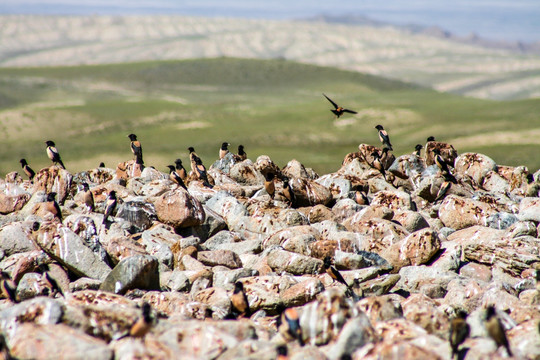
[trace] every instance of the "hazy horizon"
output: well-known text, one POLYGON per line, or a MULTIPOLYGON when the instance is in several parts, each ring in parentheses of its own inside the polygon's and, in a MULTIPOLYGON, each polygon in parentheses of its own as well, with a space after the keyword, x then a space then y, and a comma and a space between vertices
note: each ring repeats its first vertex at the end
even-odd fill
POLYGON ((142 14, 177 14, 197 16, 214 16, 275 19, 298 19, 322 15, 340 16, 345 15, 358 15, 398 25, 408 25, 437 26, 461 36, 466 36, 473 33, 485 38, 497 40, 533 42, 540 41, 540 7, 535 0, 482 0, 473 2, 465 0, 448 1, 444 0, 413 0, 405 3, 399 0, 388 0, 384 2, 373 0, 365 0, 360 3, 352 0, 343 0, 330 3, 326 2, 302 0, 291 2, 280 0, 268 1, 263 3, 241 0, 223 2, 214 0, 185 1, 163 0, 150 1, 146 0, 118 0, 113 3, 105 0, 93 0, 81 4, 80 0, 4 0, 0 5, 0 14, 101 15, 111 14, 115 15, 142 14))

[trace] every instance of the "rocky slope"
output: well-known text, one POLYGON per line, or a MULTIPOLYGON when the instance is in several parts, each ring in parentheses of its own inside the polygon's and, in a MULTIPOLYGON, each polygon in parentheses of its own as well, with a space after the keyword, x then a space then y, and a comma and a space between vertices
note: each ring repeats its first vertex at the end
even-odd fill
MULTIPOLYGON (((383 158, 386 174, 373 168, 373 153, 381 150, 363 143, 357 152, 347 155, 339 172, 320 176, 293 159, 281 170, 267 155, 241 161, 230 153, 208 168, 212 189, 190 174, 186 190, 169 180, 169 176, 149 167, 143 168, 131 161, 119 164, 117 169, 98 168, 75 174, 54 166, 39 170, 32 184, 13 171, 0 184, 0 266, 3 272, 2 289, 13 287, 15 299, 0 300, 0 328, 11 355, 19 359, 131 359, 135 358, 182 359, 275 359, 280 344, 286 344, 291 359, 386 359, 449 359, 451 352, 448 336, 452 317, 462 309, 469 314, 470 337, 461 345, 460 355, 472 360, 507 356, 489 337, 482 323, 488 306, 495 305, 516 358, 535 359, 540 358, 540 289, 535 278, 540 262, 538 183, 527 184, 527 168, 500 166, 483 154, 459 154, 448 144, 433 142, 426 144, 428 156, 407 155, 383 158), (294 308, 301 328, 301 340, 288 335, 282 312, 294 308), (150 304, 150 331, 142 338, 134 336, 133 323, 142 321, 141 308, 144 303, 150 304), (439 147, 457 180, 455 184, 434 165, 433 151, 439 147), (107 195, 114 189, 119 202, 112 218, 102 221, 107 195), (240 311, 233 293, 236 283, 242 282, 250 310, 240 311), (329 256, 348 286, 334 280, 325 270, 324 259, 329 256), (88 182, 96 204, 94 212, 85 203, 81 183, 88 182), (275 174, 275 196, 272 200, 263 186, 267 172, 275 174), (284 182, 287 178, 296 198, 292 203, 284 197, 284 182), (62 215, 45 198, 49 192, 56 192, 62 215)), ((295 313, 287 311, 292 324, 295 313)))
POLYGON ((452 92, 480 98, 507 99, 539 97, 540 91, 540 56, 464 44, 444 38, 416 33, 390 26, 359 25, 318 21, 288 21, 155 15, 151 16, 63 16, 5 15, 0 17, 0 67, 24 67, 119 63, 155 60, 231 57, 267 59, 281 58, 294 61, 362 72, 397 79, 430 87, 440 91, 452 92))

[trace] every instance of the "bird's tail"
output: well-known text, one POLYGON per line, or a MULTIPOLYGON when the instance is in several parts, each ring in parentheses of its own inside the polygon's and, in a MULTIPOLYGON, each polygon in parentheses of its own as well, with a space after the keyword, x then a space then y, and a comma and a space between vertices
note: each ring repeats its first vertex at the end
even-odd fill
POLYGON ((65 170, 66 169, 61 159, 58 159, 58 162, 59 164, 62 168, 63 169, 65 170))
POLYGON ((142 154, 137 154, 136 157, 136 163, 141 165, 145 164, 143 162, 143 159, 142 154))

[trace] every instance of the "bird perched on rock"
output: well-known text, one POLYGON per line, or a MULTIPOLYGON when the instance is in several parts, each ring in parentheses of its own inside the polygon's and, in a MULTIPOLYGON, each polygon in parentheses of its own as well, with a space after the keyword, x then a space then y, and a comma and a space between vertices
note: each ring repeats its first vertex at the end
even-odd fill
POLYGON ((289 359, 288 355, 288 351, 286 345, 281 345, 276 348, 277 355, 276 360, 287 360, 289 359))
POLYGON ((424 147, 420 144, 417 144, 415 147, 415 151, 416 152, 412 153, 419 157, 421 157, 421 151, 423 148, 424 147))
POLYGON ((334 109, 329 110, 336 115, 336 118, 338 118, 344 114, 345 112, 353 114, 357 114, 357 112, 353 110, 347 109, 342 107, 337 104, 327 96, 323 93, 323 95, 334 107, 334 109))
POLYGON ((213 187, 209 182, 209 181, 206 168, 199 157, 195 157, 195 175, 196 175, 198 179, 202 180, 204 186, 211 188, 213 187))
POLYGON ((289 206, 294 208, 296 205, 296 200, 295 195, 289 183, 289 179, 285 179, 283 182, 283 186, 282 195, 286 198, 288 203, 289 203, 289 206))
POLYGON ((278 330, 285 341, 289 342, 297 339, 301 346, 304 346, 302 331, 300 324, 298 312, 293 308, 286 308, 277 319, 277 324, 278 330))
POLYGON ((450 181, 445 181, 441 186, 434 201, 434 203, 435 203, 443 199, 446 195, 451 186, 452 182, 450 181))
POLYGON ((90 190, 88 183, 84 182, 82 183, 83 189, 83 201, 85 205, 86 205, 90 212, 94 212, 95 206, 93 194, 90 190))
POLYGON ((182 160, 180 159, 176 159, 175 162, 175 168, 177 173, 184 182, 187 178, 187 172, 183 165, 182 160))
POLYGON ((111 190, 108 195, 105 205, 105 210, 103 219, 102 224, 106 224, 106 223, 108 219, 110 215, 111 217, 117 205, 117 201, 116 192, 113 190, 111 190))
POLYGON ((189 147, 188 149, 192 172, 196 173, 195 167, 196 168, 195 160, 199 157, 195 151, 194 147, 189 147))
POLYGON ((426 140, 426 142, 428 142, 435 141, 435 137, 433 136, 429 136, 426 140))
POLYGON ((8 299, 12 302, 14 303, 18 302, 16 298, 16 290, 17 286, 16 285, 11 278, 11 277, 8 273, 4 271, 0 271, 0 289, 2 294, 4 298, 8 299))
POLYGON ((59 153, 54 142, 50 140, 49 140, 45 142, 47 147, 46 150, 47 155, 50 160, 55 164, 59 164, 62 168, 62 169, 66 169, 62 161, 59 153))
POLYGON ((64 293, 58 283, 54 278, 49 271, 49 266, 43 263, 39 265, 39 268, 42 274, 42 280, 45 284, 47 288, 51 289, 51 294, 53 298, 57 295, 55 294, 59 294, 63 297, 65 297, 64 293))
POLYGON ((504 346, 509 356, 513 356, 509 346, 509 343, 503 326, 501 322, 497 316, 496 311, 494 306, 491 305, 486 308, 486 315, 484 325, 488 334, 495 342, 498 349, 500 346, 504 346))
POLYGON ((341 283, 347 287, 345 294, 346 296, 350 297, 354 297, 355 294, 351 287, 345 280, 341 274, 332 264, 332 259, 330 256, 326 256, 323 261, 323 270, 325 270, 328 275, 334 280, 332 282, 337 281, 341 283))
POLYGON ((230 144, 226 142, 223 142, 219 151, 219 159, 223 159, 226 155, 228 153, 229 153, 228 147, 230 144))
POLYGON ((457 312, 456 316, 451 320, 450 325, 449 341, 451 346, 452 351, 451 358, 457 357, 459 345, 463 343, 470 334, 470 326, 467 324, 466 319, 468 315, 465 311, 461 310, 457 312))
POLYGON ((52 193, 47 194, 47 198, 45 202, 45 210, 46 210, 51 213, 62 222, 63 220, 61 210, 58 204, 55 199, 56 195, 58 195, 54 192, 50 192, 52 193))
POLYGON ((250 317, 251 315, 249 304, 247 297, 244 290, 243 283, 239 281, 236 281, 233 293, 230 299, 231 301, 233 311, 237 318, 242 317, 250 317))
POLYGON ((151 330, 153 323, 152 311, 150 304, 145 301, 142 306, 142 312, 141 316, 135 321, 131 327, 129 332, 129 336, 136 338, 141 338, 145 337, 147 333, 151 330))
POLYGON ((382 174, 385 181, 387 180, 386 177, 386 172, 380 157, 379 153, 376 151, 375 151, 371 153, 371 155, 373 158, 372 167, 376 169, 382 174))
POLYGON ((33 179, 35 176, 35 172, 29 166, 26 160, 24 158, 19 161, 24 172, 28 177, 31 183, 33 183, 33 179))
POLYGON ((378 125, 375 127, 378 131, 378 135, 380 140, 383 145, 383 147, 387 148, 391 151, 393 151, 392 145, 391 145, 388 133, 384 129, 382 125, 378 125))
POLYGON ((4 334, 0 334, 0 360, 10 360, 14 359, 12 358, 8 347, 6 342, 4 334))
POLYGON ((274 184, 275 174, 270 172, 266 174, 265 179, 264 186, 266 191, 272 200, 274 199, 275 193, 275 182, 274 184))
POLYGON ((175 166, 171 165, 168 165, 169 170, 169 177, 171 181, 172 181, 186 190, 187 190, 187 188, 184 182, 180 176, 176 171, 175 166))
POLYGON ((437 148, 436 148, 432 151, 435 155, 434 160, 436 164, 447 181, 457 184, 457 180, 454 176, 450 171, 448 167, 448 163, 444 160, 439 149, 437 148))
POLYGON ((369 205, 370 203, 370 202, 366 194, 363 190, 356 190, 354 193, 354 199, 357 204, 362 205, 369 205))
POLYGON ((247 159, 247 154, 244 149, 244 147, 243 145, 239 145, 238 148, 238 153, 237 155, 240 161, 243 161, 247 159))
POLYGON ((538 196, 540 189, 540 183, 534 179, 534 175, 532 174, 528 174, 527 177, 527 187, 525 192, 525 196, 528 197, 538 197, 538 196))
POLYGON ((136 163, 142 165, 144 164, 143 160, 142 147, 140 141, 137 140, 137 136, 134 134, 129 134, 128 137, 130 140, 130 146, 131 150, 135 157, 136 161, 136 163))

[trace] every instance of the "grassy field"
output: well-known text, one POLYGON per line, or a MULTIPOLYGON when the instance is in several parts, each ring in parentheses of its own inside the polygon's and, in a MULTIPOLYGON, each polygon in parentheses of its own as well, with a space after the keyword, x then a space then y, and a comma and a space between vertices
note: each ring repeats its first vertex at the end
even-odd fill
POLYGON ((278 60, 251 60, 221 58, 215 59, 153 62, 111 65, 47 68, 0 69, 0 130, 3 134, 3 145, 0 151, 0 175, 19 169, 18 160, 24 156, 35 170, 51 164, 45 153, 45 139, 55 141, 68 170, 75 172, 95 167, 101 161, 114 168, 119 162, 131 159, 127 134, 136 133, 142 143, 145 163, 163 171, 178 157, 187 161, 187 147, 193 146, 208 166, 217 158, 219 145, 224 141, 230 142, 235 151, 238 144, 243 144, 250 158, 254 160, 261 154, 267 154, 282 167, 294 158, 322 173, 337 170, 345 154, 356 150, 359 143, 379 144, 374 125, 383 124, 390 134, 396 156, 412 152, 415 144, 424 142, 429 135, 454 144, 458 152, 477 151, 491 156, 498 164, 528 166, 532 171, 540 168, 540 158, 536 157, 540 143, 540 99, 501 102, 468 98, 434 91, 400 82, 357 73, 278 60), (348 114, 335 121, 323 92, 341 105, 359 111, 357 115, 348 114))

